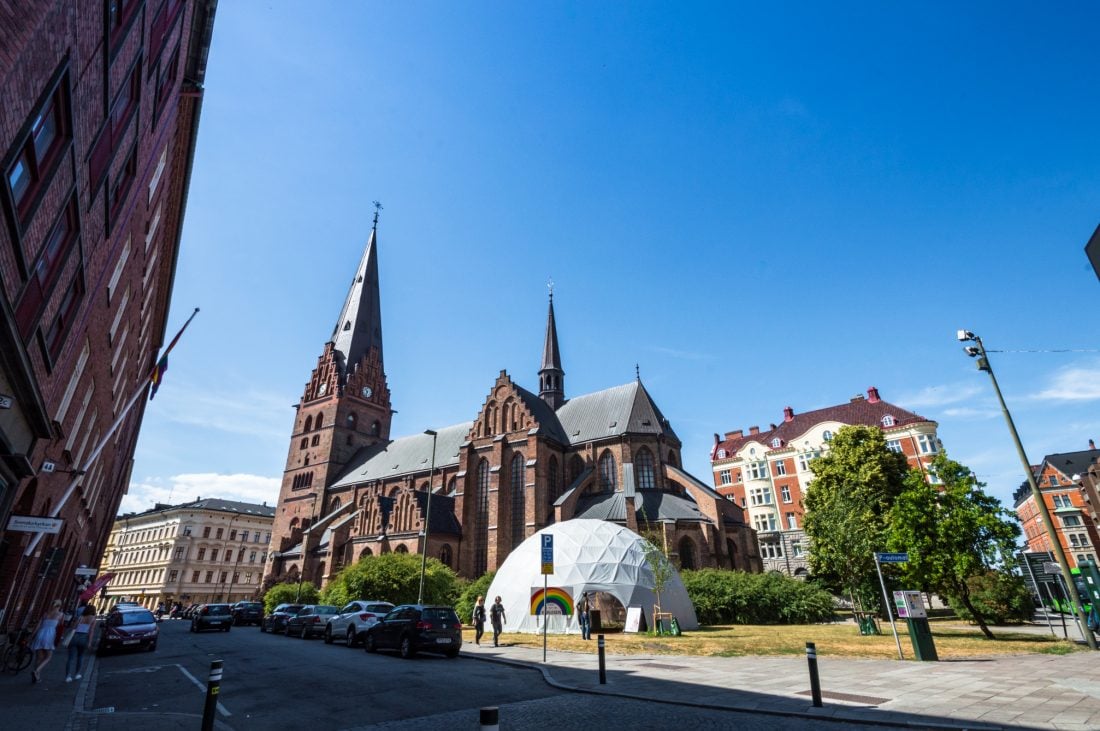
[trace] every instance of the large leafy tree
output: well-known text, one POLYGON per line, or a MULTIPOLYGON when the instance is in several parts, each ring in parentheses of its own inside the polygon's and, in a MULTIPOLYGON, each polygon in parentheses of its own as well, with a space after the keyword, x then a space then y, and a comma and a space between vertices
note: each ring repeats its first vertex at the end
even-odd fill
POLYGON ((929 484, 921 473, 913 471, 888 515, 888 543, 891 549, 909 552, 909 561, 904 568, 904 575, 911 584, 936 592, 963 606, 987 638, 994 638, 982 611, 971 595, 976 579, 1011 562, 1019 531, 1011 513, 1000 505, 999 501, 984 492, 984 486, 968 468, 940 453, 934 459, 929 468, 940 484, 929 484))
MULTIPOLYGON (((340 571, 321 592, 321 599, 329 604, 342 605, 346 602, 357 599, 368 599, 388 601, 395 604, 414 603, 418 597, 421 556, 416 554, 388 553, 375 556, 367 556, 340 571)), ((460 589, 457 577, 451 569, 434 558, 429 557, 426 562, 424 597, 425 603, 439 603, 453 606, 459 595, 460 589)))
POLYGON ((865 601, 876 602, 874 552, 886 550, 887 517, 895 501, 905 488, 908 466, 905 457, 888 449, 880 428, 865 426, 844 426, 836 432, 825 454, 811 462, 814 479, 806 494, 804 528, 811 542, 809 560, 812 572, 833 590, 850 594, 855 605, 862 606, 865 601))

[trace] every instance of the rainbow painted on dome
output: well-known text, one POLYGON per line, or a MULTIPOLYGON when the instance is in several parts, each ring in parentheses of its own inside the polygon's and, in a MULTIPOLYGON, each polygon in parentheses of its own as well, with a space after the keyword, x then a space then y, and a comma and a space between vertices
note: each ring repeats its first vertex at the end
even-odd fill
POLYGON ((566 590, 559 587, 549 587, 545 589, 540 588, 533 590, 531 600, 531 614, 537 616, 542 613, 544 601, 548 603, 546 610, 547 614, 555 613, 555 606, 558 613, 571 616, 574 612, 573 596, 566 590))

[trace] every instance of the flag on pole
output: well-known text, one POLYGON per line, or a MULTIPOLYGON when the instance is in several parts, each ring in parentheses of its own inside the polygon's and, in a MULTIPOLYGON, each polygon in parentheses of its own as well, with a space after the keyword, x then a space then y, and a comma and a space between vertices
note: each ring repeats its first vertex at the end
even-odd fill
POLYGON ((159 359, 151 371, 149 378, 149 382, 151 386, 150 395, 150 401, 154 398, 157 391, 162 382, 168 367, 168 355, 178 342, 184 331, 199 311, 196 307, 194 311, 164 351, 163 355, 159 359))

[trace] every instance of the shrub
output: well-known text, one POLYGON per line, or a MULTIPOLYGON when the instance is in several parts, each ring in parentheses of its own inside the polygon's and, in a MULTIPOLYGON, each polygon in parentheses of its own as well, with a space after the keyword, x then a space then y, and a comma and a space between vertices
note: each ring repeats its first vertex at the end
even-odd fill
POLYGON ((319 594, 317 589, 311 582, 303 581, 300 586, 300 595, 299 591, 299 585, 297 581, 275 584, 266 592, 263 599, 265 612, 270 614, 278 604, 289 603, 300 603, 304 604, 317 603, 319 594))
POLYGON ((472 612, 478 596, 485 597, 486 612, 493 599, 487 595, 495 574, 492 570, 466 585, 455 606, 458 616, 464 624, 472 624, 472 612))
POLYGON ((834 617, 834 600, 831 594, 816 585, 776 573, 759 574, 715 569, 703 569, 695 571, 681 571, 681 577, 696 611, 697 617, 702 624, 798 624, 831 621, 834 617))
MULTIPOLYGON (((1031 619, 1034 611, 1033 599, 1022 578, 1008 573, 993 571, 974 576, 967 580, 970 601, 987 622, 994 624, 1020 623, 1031 619)), ((948 602, 959 618, 968 621, 973 621, 972 615, 957 597, 948 597, 948 602)))
MULTIPOLYGON (((389 553, 376 556, 367 556, 339 572, 329 583, 322 594, 326 602, 340 606, 348 601, 356 599, 370 599, 386 601, 396 604, 415 603, 418 597, 421 556, 414 554, 389 553)), ((425 569, 424 602, 453 606, 459 596, 459 579, 449 567, 433 558, 428 558, 425 569)))

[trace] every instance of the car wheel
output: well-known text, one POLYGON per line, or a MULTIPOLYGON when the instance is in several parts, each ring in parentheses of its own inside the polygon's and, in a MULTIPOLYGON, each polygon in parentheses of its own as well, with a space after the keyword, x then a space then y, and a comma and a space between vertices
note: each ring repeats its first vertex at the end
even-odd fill
POLYGON ((369 633, 365 635, 363 642, 366 652, 373 653, 377 651, 375 639, 372 634, 369 633))
POLYGON ((354 647, 357 643, 357 634, 354 626, 349 626, 347 630, 346 643, 348 647, 354 647))
POLYGON ((323 637, 325 644, 333 644, 333 639, 331 629, 331 625, 326 625, 323 637))
POLYGON ((401 657, 405 659, 411 659, 415 653, 412 642, 410 637, 406 635, 407 636, 402 637, 399 648, 401 657))

